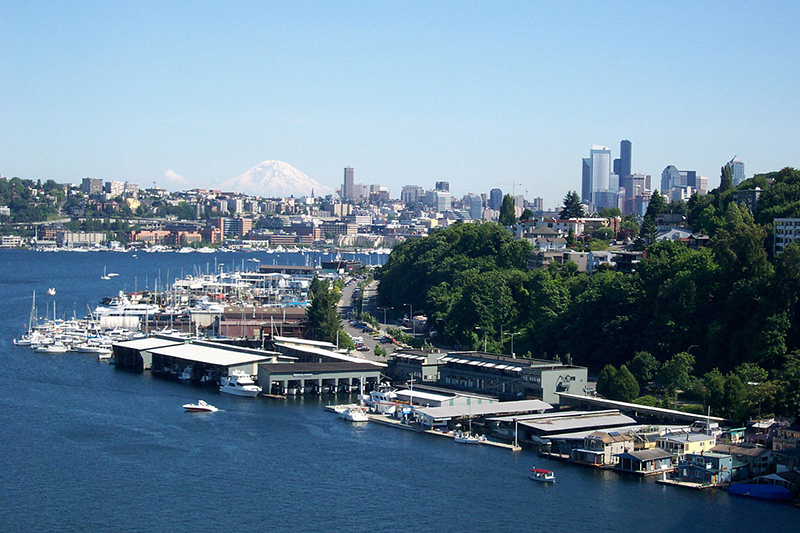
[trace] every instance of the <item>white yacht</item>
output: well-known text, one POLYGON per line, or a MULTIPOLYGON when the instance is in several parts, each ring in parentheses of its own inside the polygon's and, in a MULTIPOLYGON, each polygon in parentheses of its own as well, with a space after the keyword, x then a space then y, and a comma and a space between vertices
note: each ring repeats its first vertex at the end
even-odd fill
POLYGON ((252 397, 256 397, 262 390, 253 380, 251 377, 243 372, 234 370, 230 372, 228 376, 222 376, 220 379, 220 392, 226 393, 239 396, 252 397))
POLYGON ((147 316, 152 317, 159 309, 157 305, 131 302, 124 292, 120 291, 118 295, 110 300, 107 304, 97 306, 94 311, 94 316, 98 317, 107 316, 138 316, 142 317, 147 316))
POLYGON ((367 422, 369 419, 366 410, 363 406, 351 405, 335 410, 339 416, 339 417, 345 420, 353 422, 367 422))
POLYGON ((382 385, 374 390, 368 395, 362 395, 361 399, 365 404, 379 414, 391 414, 395 412, 397 404, 398 404, 396 390, 386 385, 382 385))

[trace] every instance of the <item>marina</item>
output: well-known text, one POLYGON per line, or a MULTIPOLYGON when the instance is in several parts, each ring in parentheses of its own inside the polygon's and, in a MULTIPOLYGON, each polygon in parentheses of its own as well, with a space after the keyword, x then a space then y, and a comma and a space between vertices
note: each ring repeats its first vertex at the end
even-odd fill
MULTIPOLYGON (((527 448, 510 454, 511 444, 490 442, 467 446, 454 443, 454 435, 405 423, 391 416, 369 413, 369 423, 346 424, 326 406, 357 403, 357 393, 245 398, 223 394, 198 382, 155 378, 151 372, 123 372, 87 353, 41 354, 13 343, 25 329, 33 291, 43 295, 49 285, 57 288, 58 307, 70 314, 115 292, 99 282, 90 254, 37 254, 9 250, 2 254, 7 305, 2 308, 0 416, 1 458, 7 470, 0 483, 5 497, 0 516, 8 530, 217 531, 219 509, 237 505, 240 528, 319 530, 341 522, 358 528, 444 531, 453 529, 498 530, 498 516, 502 516, 502 529, 530 529, 530 514, 522 509, 535 509, 537 528, 585 530, 603 524, 626 524, 632 508, 647 518, 649 531, 673 531, 676 521, 691 523, 693 528, 734 530, 759 527, 766 513, 776 526, 791 527, 797 521, 797 509, 729 495, 722 490, 682 491, 654 483, 652 479, 581 467, 542 458, 527 448), (531 466, 557 472, 558 483, 548 486, 530 481, 531 466), (364 486, 391 486, 391 500, 355 497, 364 486), (187 414, 181 405, 197 402, 200 397, 220 410, 213 414, 187 414), (198 493, 215 502, 212 507, 191 506, 198 493), (173 513, 165 519, 165 509, 190 509, 192 513, 173 513), (254 487, 253 479, 267 478, 269 487, 254 487), (25 268, 33 254, 36 268, 25 268)), ((112 254, 107 270, 119 273, 119 289, 128 291, 149 272, 191 270, 193 254, 140 254, 136 261, 128 254, 112 254), (143 262, 135 270, 127 261, 143 262)))

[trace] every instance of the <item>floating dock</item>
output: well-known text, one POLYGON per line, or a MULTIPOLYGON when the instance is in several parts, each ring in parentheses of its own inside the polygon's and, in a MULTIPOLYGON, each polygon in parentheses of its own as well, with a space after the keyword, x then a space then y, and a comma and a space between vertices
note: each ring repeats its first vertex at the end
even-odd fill
MULTIPOLYGON (((374 422, 383 425, 414 432, 453 439, 457 436, 452 432, 444 432, 430 429, 426 429, 418 423, 412 424, 405 423, 392 417, 370 412, 368 415, 370 422, 374 422)), ((477 444, 515 451, 520 451, 522 447, 506 443, 488 440, 482 440, 477 444)), ((336 412, 336 408, 343 407, 347 407, 347 405, 340 406, 326 405, 325 410, 331 412, 336 412)))

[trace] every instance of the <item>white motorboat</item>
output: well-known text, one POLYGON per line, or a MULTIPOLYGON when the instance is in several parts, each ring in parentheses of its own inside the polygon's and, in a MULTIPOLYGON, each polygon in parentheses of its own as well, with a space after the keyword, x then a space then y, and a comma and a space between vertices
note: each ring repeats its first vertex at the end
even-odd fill
POLYGON ((243 372, 234 370, 227 376, 220 377, 220 392, 222 392, 234 395, 248 397, 256 397, 263 389, 254 383, 252 378, 243 372))
POLYGON ((337 410, 336 411, 339 417, 345 420, 353 422, 365 422, 369 421, 369 418, 365 408, 362 406, 351 405, 337 410))
POLYGON ((214 406, 209 404, 203 400, 199 400, 195 403, 184 404, 183 407, 186 411, 191 412, 215 412, 219 410, 214 406))
POLYGON ((553 483, 556 481, 554 472, 548 470, 536 468, 535 467, 531 469, 530 477, 534 480, 540 482, 549 483, 553 483))
POLYGON ((59 342, 49 344, 41 344, 34 348, 35 351, 41 353, 65 353, 69 350, 65 345, 59 342))

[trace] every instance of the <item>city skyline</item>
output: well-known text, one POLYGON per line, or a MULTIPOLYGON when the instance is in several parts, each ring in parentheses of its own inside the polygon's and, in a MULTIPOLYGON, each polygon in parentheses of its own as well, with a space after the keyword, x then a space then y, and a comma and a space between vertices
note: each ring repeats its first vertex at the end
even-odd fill
POLYGON ((800 7, 792 2, 642 5, 611 2, 601 6, 512 2, 495 5, 409 2, 401 5, 233 2, 229 4, 141 3, 111 7, 100 2, 54 5, 7 2, 0 5, 0 69, 5 75, 0 91, 0 175, 78 183, 85 177, 159 185, 167 189, 214 188, 265 159, 285 161, 333 190, 342 182, 342 167, 354 167, 360 183, 385 185, 396 199, 405 185, 450 181, 453 197, 499 189, 544 199, 547 209, 559 204, 568 190, 581 191, 580 159, 594 143, 615 148, 622 138, 636 144, 632 171, 658 177, 667 165, 693 169, 716 188, 721 167, 736 156, 747 163, 747 176, 800 164, 795 146, 800 105, 795 93, 800 71, 798 57, 786 48, 800 19, 800 7), (681 39, 663 30, 665 24, 681 28, 681 39))

